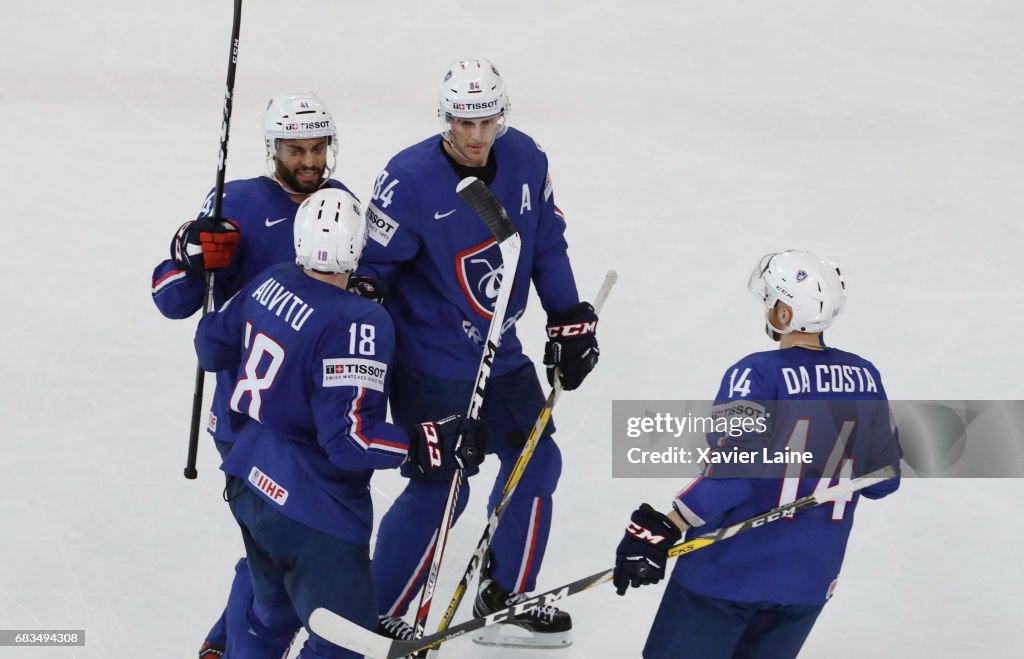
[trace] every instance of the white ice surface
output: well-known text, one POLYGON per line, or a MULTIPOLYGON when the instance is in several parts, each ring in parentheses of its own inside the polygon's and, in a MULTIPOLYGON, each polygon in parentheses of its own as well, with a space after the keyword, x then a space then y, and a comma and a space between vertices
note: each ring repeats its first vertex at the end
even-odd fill
MULTIPOLYGON (((248 1, 244 14, 227 176, 242 178, 262 172, 261 109, 273 92, 312 89, 322 94, 341 124, 342 163, 336 175, 366 198, 377 170, 399 149, 435 131, 435 82, 450 59, 481 54, 494 58, 509 82, 516 124, 547 148, 581 291, 591 297, 607 267, 621 275, 601 321, 602 364, 580 392, 565 395, 556 414, 565 464, 541 587, 550 587, 608 567, 628 513, 642 500, 665 506, 679 482, 610 479, 610 400, 624 398, 708 398, 726 366, 748 352, 766 348, 757 305, 743 289, 752 262, 764 252, 797 246, 827 254, 843 265, 851 293, 847 312, 828 335, 832 344, 860 352, 878 364, 893 399, 1022 398, 1022 240, 1024 209, 1024 2, 1005 0, 771 0, 435 2, 248 1)), ((191 657, 221 607, 242 542, 223 502, 215 452, 204 436, 196 483, 182 479, 195 358, 190 345, 194 322, 163 319, 149 300, 149 274, 178 224, 193 215, 213 182, 232 3, 194 0, 4 0, 0 9, 0 229, 2 304, 0 386, 0 628, 86 628, 86 648, 0 648, 0 658, 191 657)), ((860 507, 840 587, 806 644, 805 657, 1016 657, 1024 570, 1020 561, 1022 480, 907 481, 896 497, 860 507)), ((576 624, 576 644, 568 650, 524 653, 480 649, 463 638, 444 650, 449 657, 637 657, 661 591, 652 587, 618 598, 606 587, 566 602, 576 624)), ((481 529, 487 467, 476 483, 470 510, 455 532, 439 597, 445 600, 481 529)), ((519 328, 531 356, 541 355, 542 316, 535 301, 519 328)), ((403 484, 396 474, 378 477, 378 515, 403 484)))

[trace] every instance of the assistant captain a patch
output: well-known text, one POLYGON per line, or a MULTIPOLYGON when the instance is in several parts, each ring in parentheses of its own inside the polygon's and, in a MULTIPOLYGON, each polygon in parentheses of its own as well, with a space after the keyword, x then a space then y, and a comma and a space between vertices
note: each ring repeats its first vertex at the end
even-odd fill
POLYGON ((368 388, 380 392, 384 392, 387 372, 387 364, 374 360, 354 358, 323 359, 323 387, 335 387, 348 386, 368 388))

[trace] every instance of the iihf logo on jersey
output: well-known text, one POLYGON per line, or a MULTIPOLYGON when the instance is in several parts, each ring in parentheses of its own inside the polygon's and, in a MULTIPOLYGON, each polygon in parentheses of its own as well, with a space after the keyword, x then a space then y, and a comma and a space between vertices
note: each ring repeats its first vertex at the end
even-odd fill
POLYGON ((490 319, 493 315, 493 309, 497 299, 499 287, 502 283, 504 269, 500 250, 495 239, 491 238, 485 242, 457 254, 455 258, 455 264, 460 285, 474 311, 485 318, 490 319))

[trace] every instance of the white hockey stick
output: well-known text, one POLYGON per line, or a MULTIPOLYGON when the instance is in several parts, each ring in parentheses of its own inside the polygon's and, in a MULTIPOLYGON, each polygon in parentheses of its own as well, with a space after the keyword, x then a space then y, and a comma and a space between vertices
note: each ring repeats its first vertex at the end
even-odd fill
MULTIPOLYGON (((509 504, 521 478, 550 419, 554 407, 562 391, 557 375, 554 385, 536 421, 516 463, 503 489, 502 499, 491 514, 483 533, 445 612, 439 623, 438 632, 448 628, 469 587, 471 582, 488 551, 494 534, 505 510, 509 504)), ((596 313, 600 314, 609 293, 616 282, 618 276, 616 270, 608 270, 593 304, 596 313)))
MULTIPOLYGON (((483 182, 473 177, 467 177, 458 184, 456 192, 467 202, 486 224, 496 239, 503 261, 502 278, 486 338, 482 357, 467 414, 468 418, 478 418, 484 400, 484 395, 500 340, 506 311, 517 270, 521 245, 521 239, 516 228, 498 199, 483 182)), ((463 470, 457 470, 452 477, 444 511, 439 524, 437 538, 432 555, 430 570, 422 591, 413 626, 416 638, 421 637, 424 633, 449 533, 454 521, 457 500, 464 477, 463 470)))

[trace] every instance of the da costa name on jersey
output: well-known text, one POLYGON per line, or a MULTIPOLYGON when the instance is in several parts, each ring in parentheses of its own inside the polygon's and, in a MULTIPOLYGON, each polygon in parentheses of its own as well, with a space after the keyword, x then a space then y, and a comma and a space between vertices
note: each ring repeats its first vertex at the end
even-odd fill
POLYGON ((368 388, 383 393, 387 369, 387 364, 374 360, 354 358, 323 359, 323 387, 351 386, 368 388))
POLYGON ((813 376, 807 367, 783 367, 780 371, 789 394, 814 393, 878 393, 878 386, 869 369, 859 366, 832 364, 834 365, 820 364, 813 367, 813 376))

